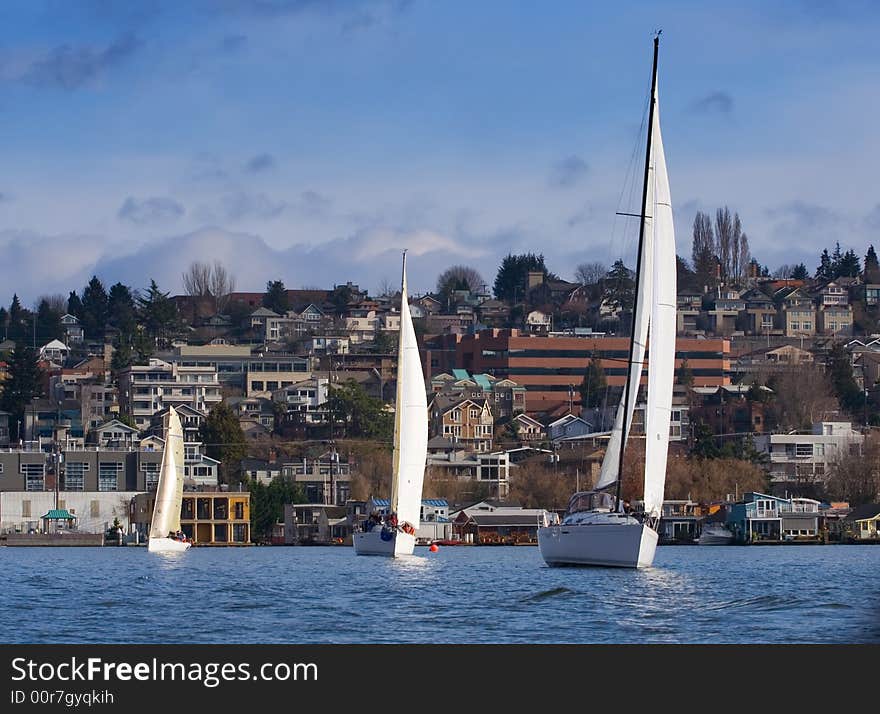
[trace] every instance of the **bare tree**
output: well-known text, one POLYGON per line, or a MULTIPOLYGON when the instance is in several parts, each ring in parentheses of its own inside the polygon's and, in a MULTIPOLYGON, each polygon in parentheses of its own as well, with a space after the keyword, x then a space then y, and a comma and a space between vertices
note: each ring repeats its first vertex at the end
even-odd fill
POLYGON ((710 216, 698 210, 694 221, 693 230, 692 263, 701 287, 705 287, 714 282, 716 262, 714 235, 710 216))
POLYGON ((196 297, 215 297, 218 312, 222 312, 228 302, 228 296, 235 290, 235 278, 219 260, 211 264, 194 260, 182 276, 184 289, 188 295, 196 297))
POLYGON ((222 313, 228 303, 230 294, 235 290, 236 281, 234 275, 231 274, 221 262, 215 261, 213 265, 212 272, 209 283, 209 290, 216 300, 218 312, 222 313))
POLYGON ((448 294, 455 290, 465 290, 476 291, 482 288, 486 284, 484 279, 476 269, 463 265, 455 265, 448 268, 438 276, 437 283, 437 292, 444 295, 448 294))
POLYGON ((40 305, 44 300, 48 304, 49 308, 58 314, 63 316, 67 311, 68 298, 66 296, 59 294, 54 294, 50 295, 42 295, 38 297, 34 304, 34 312, 36 312, 40 305))
POLYGON ((722 280, 726 281, 730 280, 732 272, 732 260, 734 227, 733 220, 730 214, 729 210, 726 206, 716 210, 715 224, 716 252, 720 263, 722 280))
POLYGON ((583 285, 595 285, 608 273, 608 267, 604 264, 600 262, 579 263, 575 271, 575 279, 583 285))
POLYGON ((836 500, 848 501, 852 506, 875 501, 880 495, 880 445, 877 434, 869 434, 862 446, 861 453, 840 452, 830 469, 826 488, 829 495, 836 500))
POLYGON ((739 245, 739 262, 741 279, 744 283, 749 277, 749 267, 751 263, 751 258, 747 234, 742 233, 740 237, 739 245))
POLYGON ((773 277, 778 278, 784 279, 791 278, 794 272, 796 266, 791 264, 783 264, 776 269, 773 273, 773 277))
POLYGON ((828 415, 839 412, 840 408, 831 383, 823 368, 811 363, 802 363, 795 368, 779 373, 772 384, 775 393, 774 406, 775 417, 780 430, 805 430, 810 428, 812 424, 826 419, 828 415))
POLYGON ((743 267, 740 263, 741 253, 741 246, 742 228, 740 219, 737 212, 734 215, 731 245, 731 272, 730 276, 732 280, 738 281, 742 278, 743 267))
POLYGON ((381 281, 377 289, 377 296, 384 297, 389 297, 394 295, 397 291, 397 289, 392 281, 385 276, 381 281))
POLYGON ((212 295, 210 288, 212 269, 209 264, 198 261, 193 261, 187 270, 182 276, 184 289, 188 296, 199 297, 212 295))

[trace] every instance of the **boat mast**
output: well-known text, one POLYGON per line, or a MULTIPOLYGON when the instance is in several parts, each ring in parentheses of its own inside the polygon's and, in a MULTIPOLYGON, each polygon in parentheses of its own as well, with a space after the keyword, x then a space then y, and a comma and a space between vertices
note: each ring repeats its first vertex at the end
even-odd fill
MULTIPOLYGON (((619 510, 621 495, 621 487, 624 469, 624 458, 626 446, 627 420, 629 412, 630 384, 632 373, 633 354, 635 345, 636 317, 636 309, 640 286, 640 277, 646 224, 647 200, 650 170, 650 161, 652 145, 652 133, 656 91, 659 39, 659 31, 654 39, 654 45, 651 89, 647 128, 647 139, 640 226, 634 289, 634 296, 632 314, 631 335, 627 365, 627 377, 624 389, 624 408, 621 429, 621 446, 619 455, 618 476, 616 487, 615 504, 615 511, 619 510)), ((638 377, 639 382, 641 378, 641 372, 638 377)))

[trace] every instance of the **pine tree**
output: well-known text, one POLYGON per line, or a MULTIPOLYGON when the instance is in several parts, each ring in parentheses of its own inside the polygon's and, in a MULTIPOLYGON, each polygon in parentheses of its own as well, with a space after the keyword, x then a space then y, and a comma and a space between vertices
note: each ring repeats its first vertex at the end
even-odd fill
POLYGON ((36 316, 36 336, 39 343, 44 344, 55 339, 61 340, 65 334, 61 322, 61 316, 57 311, 52 308, 47 300, 43 299, 39 304, 36 316))
POLYGON ((864 265, 864 281, 868 283, 875 283, 880 282, 880 262, 878 262, 878 257, 872 244, 870 245, 865 256, 864 265))
POLYGON ((41 395, 41 372, 37 363, 37 356, 35 350, 25 345, 17 345, 11 354, 8 363, 6 380, 2 384, 2 396, 0 396, 0 408, 10 414, 10 429, 14 439, 18 440, 23 438, 23 434, 19 430, 19 426, 23 421, 25 408, 31 403, 32 399, 41 395))
POLYGON ((267 281, 266 292, 263 297, 263 306, 280 315, 285 315, 290 308, 287 292, 284 284, 281 280, 267 281))
POLYGON ((582 407, 591 409, 600 406, 602 402, 607 383, 604 371, 600 365, 598 353, 594 350, 592 353, 583 378, 580 388, 580 394, 582 407))
POLYGON ((223 483, 231 483, 232 479, 240 473, 240 460, 247 455, 247 444, 237 416, 227 404, 221 402, 211 410, 201 428, 200 437, 206 448, 207 455, 220 461, 221 479, 223 483))
POLYGON ((68 314, 73 315, 82 321, 83 313, 83 306, 80 298, 76 291, 71 291, 68 298, 67 309, 68 314))
POLYGON ((136 328, 136 305, 134 297, 129 287, 119 282, 111 287, 108 297, 108 323, 118 329, 123 335, 132 335, 136 328))
POLYGON ((807 267, 802 263, 797 264, 792 273, 792 278, 798 280, 807 280, 808 276, 807 267))
POLYGON ((83 291, 82 302, 82 325, 85 336, 93 339, 102 338, 108 322, 109 312, 108 296, 102 282, 94 275, 83 291))
POLYGON ((158 287, 155 280, 151 280, 146 296, 138 297, 136 301, 138 310, 138 316, 146 334, 154 340, 154 344, 164 347, 178 326, 178 315, 176 305, 170 298, 168 293, 163 293, 158 287))
POLYGON ((826 282, 833 280, 835 276, 833 263, 827 249, 824 249, 820 257, 820 264, 817 269, 815 277, 817 281, 826 282))
POLYGON ((853 278, 858 276, 861 271, 861 267, 859 258, 853 250, 849 249, 842 256, 838 265, 837 273, 837 277, 849 277, 853 278))
POLYGON ((530 253, 517 255, 509 254, 502 260, 493 285, 493 292, 496 299, 512 303, 524 300, 525 294, 527 277, 529 272, 542 272, 544 276, 549 276, 542 254, 537 255, 530 253))
POLYGON ((14 294, 10 307, 8 317, 7 338, 17 343, 24 342, 28 333, 25 323, 25 312, 22 307, 17 294, 14 294))

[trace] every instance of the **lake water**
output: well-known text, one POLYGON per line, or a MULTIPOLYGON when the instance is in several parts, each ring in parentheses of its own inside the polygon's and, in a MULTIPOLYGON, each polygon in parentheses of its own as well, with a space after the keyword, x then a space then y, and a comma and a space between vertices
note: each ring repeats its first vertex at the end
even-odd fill
POLYGON ((659 547, 653 569, 546 568, 537 547, 442 547, 436 554, 417 547, 414 557, 396 560, 355 556, 349 547, 259 547, 235 549, 192 548, 183 555, 150 555, 145 548, 0 548, 0 566, 3 574, 0 640, 5 643, 368 643, 395 642, 440 643, 880 643, 880 546, 659 547))

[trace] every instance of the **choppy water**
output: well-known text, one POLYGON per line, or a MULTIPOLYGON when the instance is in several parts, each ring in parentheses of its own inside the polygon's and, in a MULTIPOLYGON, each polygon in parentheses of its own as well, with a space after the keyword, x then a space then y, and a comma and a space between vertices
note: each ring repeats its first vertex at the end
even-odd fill
POLYGON ((157 555, 140 548, 0 548, 3 596, 0 607, 0 641, 7 643, 562 643, 716 642, 721 643, 820 642, 852 643, 880 642, 880 546, 698 547, 658 547, 654 568, 643 570, 546 568, 536 547, 444 547, 437 554, 418 547, 413 558, 394 560, 356 556, 346 547, 269 547, 234 549, 193 548, 184 554, 157 555))

